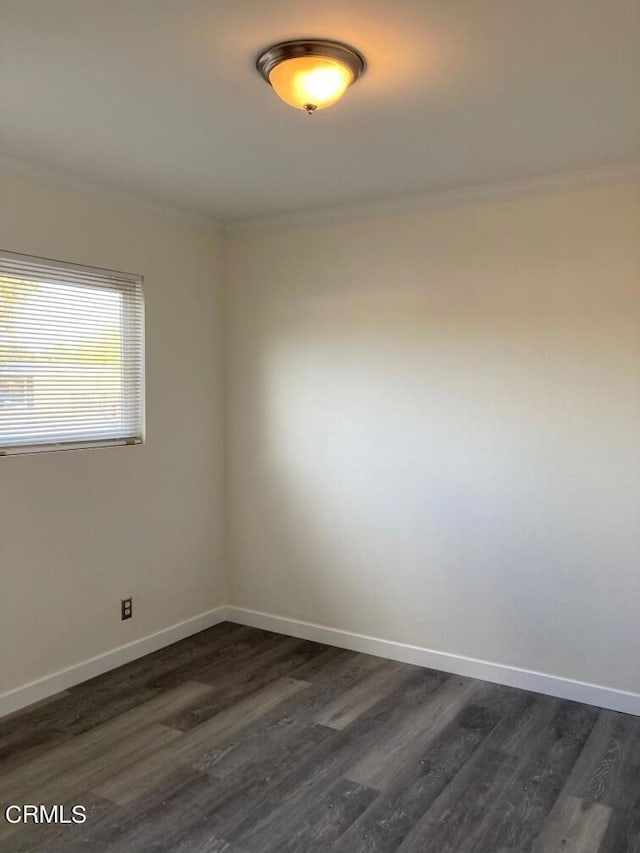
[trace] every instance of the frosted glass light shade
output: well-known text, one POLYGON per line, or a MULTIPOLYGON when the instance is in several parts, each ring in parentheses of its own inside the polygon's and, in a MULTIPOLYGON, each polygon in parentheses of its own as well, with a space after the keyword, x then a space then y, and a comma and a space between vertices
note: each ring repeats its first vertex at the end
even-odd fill
POLYGON ((352 71, 343 63, 335 59, 316 56, 305 56, 288 59, 275 66, 269 74, 269 81, 277 94, 284 102, 295 108, 312 112, 328 107, 340 99, 354 79, 352 71))
POLYGON ((256 69, 283 101, 294 108, 311 114, 333 104, 343 96, 347 88, 361 76, 365 69, 365 57, 355 48, 344 43, 323 39, 298 39, 272 45, 260 53, 256 59, 256 69))

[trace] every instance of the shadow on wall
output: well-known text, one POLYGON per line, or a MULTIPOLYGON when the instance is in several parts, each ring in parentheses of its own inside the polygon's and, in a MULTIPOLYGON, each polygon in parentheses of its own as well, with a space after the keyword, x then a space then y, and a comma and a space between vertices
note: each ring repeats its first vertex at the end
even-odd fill
POLYGON ((551 659, 559 643, 581 656, 583 640, 575 625, 596 633, 605 624, 611 637, 611 609, 619 609, 618 627, 633 619, 631 600, 615 583, 635 575, 628 556, 638 552, 637 511, 639 466, 637 424, 640 351, 635 315, 595 293, 578 308, 566 295, 553 298, 516 293, 498 284, 479 300, 405 288, 335 292, 295 298, 273 312, 255 357, 258 407, 252 456, 257 474, 246 519, 263 583, 278 592, 279 613, 364 633, 506 663, 551 659))

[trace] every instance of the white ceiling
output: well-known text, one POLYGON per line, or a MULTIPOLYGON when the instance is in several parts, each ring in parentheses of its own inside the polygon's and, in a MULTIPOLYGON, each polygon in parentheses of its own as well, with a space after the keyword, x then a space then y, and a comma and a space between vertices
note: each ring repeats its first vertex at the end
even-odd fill
POLYGON ((640 155, 640 2, 634 0, 45 0, 0 0, 0 146, 3 153, 67 175, 228 220, 321 206, 362 202, 596 167, 634 160, 640 155), (283 105, 254 71, 255 53, 272 41, 306 35, 350 41, 368 57, 368 71, 336 107, 310 118, 283 105))

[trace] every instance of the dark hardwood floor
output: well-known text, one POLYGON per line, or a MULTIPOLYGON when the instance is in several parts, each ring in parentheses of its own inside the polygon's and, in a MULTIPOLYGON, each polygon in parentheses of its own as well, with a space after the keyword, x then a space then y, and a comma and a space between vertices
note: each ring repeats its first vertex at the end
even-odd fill
POLYGON ((428 670, 226 623, 73 688, 34 707, 0 721, 0 802, 9 803, 84 805, 88 815, 85 824, 23 826, 0 821, 0 850, 15 853, 26 851, 177 851, 181 853, 392 853, 556 853, 640 853, 640 718, 428 670))

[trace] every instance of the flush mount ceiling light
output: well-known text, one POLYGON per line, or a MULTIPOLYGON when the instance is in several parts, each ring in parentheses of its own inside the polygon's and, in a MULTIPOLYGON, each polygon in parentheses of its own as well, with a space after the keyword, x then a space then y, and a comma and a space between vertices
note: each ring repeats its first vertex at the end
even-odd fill
POLYGON ((339 42, 317 39, 301 39, 274 44, 259 55, 256 62, 256 68, 284 102, 297 109, 304 110, 310 115, 335 103, 343 96, 347 88, 358 79, 365 69, 365 58, 353 47, 339 42))

